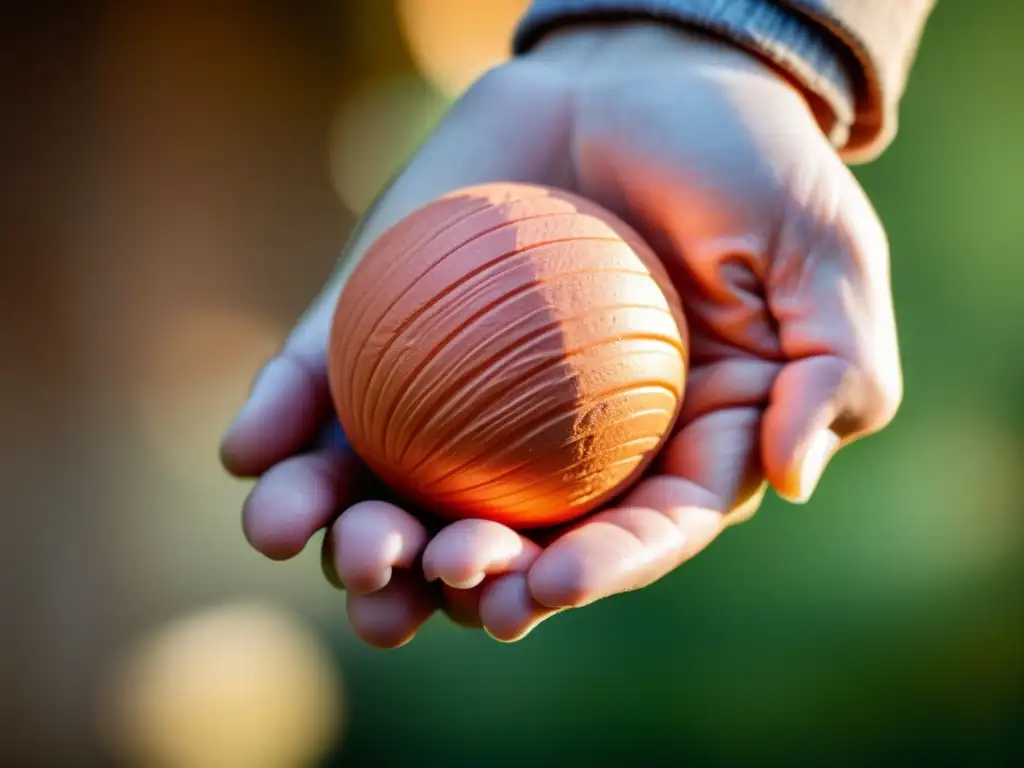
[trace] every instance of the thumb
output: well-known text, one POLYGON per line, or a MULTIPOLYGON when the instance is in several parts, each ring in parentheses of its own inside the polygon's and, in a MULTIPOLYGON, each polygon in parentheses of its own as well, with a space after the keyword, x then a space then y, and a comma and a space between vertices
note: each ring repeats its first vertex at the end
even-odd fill
POLYGON ((769 406, 763 420, 763 458, 766 475, 779 494, 790 501, 801 503, 809 499, 826 467, 840 447, 860 437, 879 430, 887 424, 895 410, 895 402, 873 379, 876 374, 840 357, 824 355, 792 362, 783 369, 773 387, 769 406))
POLYGON ((795 502, 807 502, 830 460, 842 446, 885 427, 893 419, 903 393, 890 284, 888 250, 882 225, 849 170, 836 158, 834 165, 826 163, 807 203, 785 222, 766 285, 768 303, 778 323, 781 348, 787 362, 773 384, 762 424, 762 460, 766 478, 781 496, 795 502))

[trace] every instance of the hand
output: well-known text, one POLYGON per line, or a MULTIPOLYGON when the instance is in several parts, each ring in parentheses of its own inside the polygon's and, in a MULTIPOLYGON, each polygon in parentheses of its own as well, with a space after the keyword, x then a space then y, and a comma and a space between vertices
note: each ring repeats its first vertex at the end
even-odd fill
POLYGON ((650 584, 702 549, 727 526, 753 515, 768 485, 793 502, 808 500, 825 466, 840 447, 884 427, 896 412, 902 388, 883 229, 859 185, 824 137, 804 96, 773 69, 733 46, 649 23, 579 28, 549 37, 534 53, 495 69, 470 89, 365 218, 340 269, 257 380, 253 394, 223 441, 223 462, 235 474, 261 477, 244 506, 245 529, 252 545, 272 558, 292 557, 321 528, 328 527, 323 558, 329 579, 348 588, 348 612, 355 632, 372 644, 388 648, 406 642, 439 606, 463 624, 482 625, 497 639, 516 640, 552 613, 650 584), (602 204, 632 224, 660 254, 682 297, 691 335, 691 366, 680 425, 651 472, 614 507, 599 511, 549 540, 537 541, 485 520, 459 521, 436 532, 395 504, 368 496, 362 469, 338 436, 316 439, 337 429, 325 382, 325 347, 333 308, 347 272, 374 239, 411 210, 454 188, 496 180, 534 182, 571 189, 602 204))

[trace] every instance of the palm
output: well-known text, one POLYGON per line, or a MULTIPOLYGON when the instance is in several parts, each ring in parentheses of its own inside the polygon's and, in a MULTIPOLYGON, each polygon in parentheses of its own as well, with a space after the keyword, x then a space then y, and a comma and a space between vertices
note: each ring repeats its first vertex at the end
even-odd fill
POLYGON ((237 427, 225 442, 225 462, 239 474, 264 474, 246 506, 246 528, 253 545, 274 557, 292 556, 320 528, 329 527, 324 550, 327 576, 349 588, 349 614, 356 631, 374 645, 391 646, 405 642, 439 605, 465 624, 483 623, 495 637, 516 639, 549 613, 648 584, 703 548, 727 523, 753 513, 767 480, 787 496, 806 496, 806 474, 800 472, 813 443, 844 418, 842 438, 852 439, 886 421, 895 402, 872 391, 855 410, 836 396, 837 388, 867 368, 866 380, 898 381, 885 270, 863 259, 877 225, 862 197, 844 201, 847 227, 833 227, 836 202, 856 187, 823 138, 798 94, 766 68, 739 52, 695 46, 648 67, 617 67, 611 55, 570 81, 546 59, 508 66, 472 89, 368 215, 337 275, 297 328, 276 365, 277 390, 261 421, 237 427), (641 481, 616 507, 598 512, 542 548, 513 531, 485 521, 460 521, 435 534, 395 504, 384 501, 340 441, 323 374, 330 314, 345 275, 371 241, 411 210, 456 187, 496 180, 533 182, 569 188, 608 207, 633 224, 658 251, 683 297, 691 333, 691 368, 678 432, 667 445, 652 476, 641 481))

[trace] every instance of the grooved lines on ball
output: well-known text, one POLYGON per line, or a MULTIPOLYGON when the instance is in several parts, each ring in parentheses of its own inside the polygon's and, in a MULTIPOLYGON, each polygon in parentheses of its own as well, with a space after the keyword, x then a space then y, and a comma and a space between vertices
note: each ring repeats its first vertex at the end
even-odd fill
MULTIPOLYGON (((408 268, 415 260, 417 273, 411 280, 406 274, 406 286, 387 308, 388 312, 434 269, 462 249, 487 236, 506 230, 521 228, 526 221, 549 220, 561 216, 570 229, 578 215, 569 203, 546 197, 547 210, 537 211, 531 204, 533 197, 512 200, 496 207, 490 207, 478 200, 443 199, 435 202, 430 208, 415 212, 407 219, 388 231, 372 246, 363 263, 372 263, 372 251, 386 252, 392 255, 385 272, 357 267, 349 281, 354 293, 363 297, 350 312, 352 331, 350 338, 360 338, 363 322, 379 293, 370 285, 362 286, 361 282, 385 284, 408 268), (454 210, 450 217, 437 222, 441 208, 454 210), (421 218, 431 220, 431 226, 419 228, 421 218), (453 239, 457 245, 449 245, 453 239)), ((593 218, 594 230, 601 237, 612 237, 615 233, 602 221, 593 218)), ((344 344, 339 351, 344 355, 351 351, 344 344)))
MULTIPOLYGON (((551 307, 588 306, 598 309, 618 303, 624 295, 636 304, 666 314, 659 326, 665 329, 666 338, 677 336, 675 321, 659 287, 647 272, 639 271, 633 251, 619 240, 572 239, 536 243, 511 253, 505 253, 462 275, 442 283, 445 289, 428 296, 416 296, 415 288, 407 292, 412 295, 407 308, 400 299, 374 326, 355 362, 353 376, 368 368, 366 386, 369 391, 388 390, 388 378, 382 385, 374 378, 391 361, 390 378, 415 354, 418 337, 434 339, 446 330, 445 341, 431 354, 441 358, 445 346, 462 331, 469 330, 490 311, 498 320, 507 322, 508 312, 500 313, 504 303, 518 299, 522 311, 551 307), (582 247, 600 250, 609 263, 599 268, 579 269, 575 251, 582 247)), ((365 428, 371 421, 375 402, 372 398, 365 401, 359 420, 365 428)), ((552 316, 552 322, 560 321, 560 317, 552 316)))
POLYGON ((415 497, 458 513, 526 520, 543 509, 586 505, 606 494, 645 465, 667 436, 682 397, 686 356, 674 292, 665 293, 665 275, 641 241, 565 198, 514 195, 500 204, 472 198, 441 199, 387 232, 371 249, 389 254, 387 260, 366 258, 353 272, 338 309, 346 321, 332 328, 332 346, 346 360, 345 381, 331 377, 340 416, 354 446, 385 479, 415 497))
MULTIPOLYGON (((463 365, 442 367, 435 352, 415 368, 415 373, 409 384, 400 388, 395 403, 388 411, 388 422, 402 424, 402 429, 387 434, 408 436, 403 446, 393 453, 391 440, 384 442, 385 454, 402 464, 415 435, 425 427, 448 416, 448 412, 463 394, 485 387, 499 375, 505 378, 505 389, 501 394, 507 397, 513 386, 520 387, 524 382, 536 380, 536 374, 542 373, 553 359, 559 361, 566 352, 561 344, 545 354, 544 342, 559 342, 566 338, 566 329, 601 313, 607 315, 624 310, 651 311, 650 308, 633 305, 620 305, 593 309, 580 316, 540 324, 549 314, 545 308, 531 312, 506 329, 499 328, 466 352, 463 365), (524 378, 511 379, 511 372, 530 365, 524 378), (539 315, 540 320, 535 328, 516 333, 531 320, 536 320, 539 315), (431 364, 440 370, 427 377, 431 364), (416 384, 421 377, 427 382, 417 389, 416 384)), ((542 397, 551 383, 542 379, 538 385, 524 394, 542 397)), ((498 409, 493 416, 513 416, 498 409)), ((663 337, 650 336, 653 341, 672 341, 663 337)), ((506 401, 505 408, 519 403, 506 401)))
MULTIPOLYGON (((611 454, 624 454, 618 459, 637 458, 656 446, 673 415, 671 406, 647 409, 629 415, 606 427, 589 431, 577 423, 570 423, 565 431, 567 436, 547 455, 523 457, 519 461, 509 460, 509 454, 515 454, 515 446, 500 455, 476 456, 449 469, 442 461, 433 473, 433 479, 423 483, 422 488, 438 499, 452 500, 469 493, 478 501, 496 501, 506 495, 507 491, 494 494, 483 494, 484 489, 492 487, 506 488, 513 484, 519 491, 548 480, 562 484, 579 481, 585 478, 611 454), (635 426, 637 422, 647 422, 642 432, 635 426), (537 463, 545 463, 543 472, 537 472, 537 463)), ((620 393, 628 396, 641 394, 640 389, 620 393)), ((562 413, 559 420, 571 417, 572 413, 562 413)), ((628 410, 628 403, 619 403, 622 410, 628 410)))
MULTIPOLYGON (((598 402, 590 393, 595 389, 586 372, 566 372, 561 365, 547 362, 528 371, 526 375, 493 391, 477 392, 464 390, 461 397, 452 398, 441 412, 416 435, 418 449, 401 465, 411 476, 420 471, 423 464, 428 461, 434 466, 456 453, 465 455, 465 445, 485 445, 492 456, 505 455, 510 451, 521 446, 525 452, 531 449, 530 439, 545 437, 545 427, 558 427, 557 417, 580 413, 582 418, 583 409, 598 402)), ((609 395, 642 388, 631 383, 623 389, 605 393, 609 395)), ((658 383, 678 401, 678 394, 663 383, 658 383)))
MULTIPOLYGON (((572 204, 554 197, 544 197, 538 210, 536 197, 526 197, 493 207, 478 208, 479 200, 465 201, 441 199, 428 209, 418 211, 389 231, 374 244, 349 279, 350 289, 340 299, 344 303, 348 295, 359 296, 353 307, 345 311, 350 331, 348 339, 361 339, 375 334, 377 324, 404 304, 421 299, 423 285, 444 284, 445 274, 469 279, 466 248, 474 251, 469 257, 494 254, 487 242, 503 237, 510 245, 497 259, 480 264, 474 269, 483 270, 519 252, 553 241, 581 240, 589 237, 605 239, 621 247, 630 254, 635 268, 648 269, 652 264, 643 261, 606 222, 594 216, 581 215, 572 204), (370 310, 382 299, 380 286, 387 286, 397 275, 402 277, 404 287, 393 296, 383 312, 375 315, 370 310), (386 269, 380 270, 372 258, 374 252, 389 253, 386 269), (440 214, 451 206, 454 212, 442 219, 440 214), (410 269, 416 270, 414 274, 404 274, 410 269), (423 227, 421 219, 431 222, 423 227)), ((352 352, 343 340, 338 352, 344 357, 352 352)), ((346 391, 352 392, 357 373, 354 368, 346 391)))

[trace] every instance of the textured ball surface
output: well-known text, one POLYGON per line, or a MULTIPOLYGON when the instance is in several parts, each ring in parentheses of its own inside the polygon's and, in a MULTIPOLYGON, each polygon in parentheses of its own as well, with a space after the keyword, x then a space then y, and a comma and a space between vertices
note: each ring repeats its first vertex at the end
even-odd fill
POLYGON ((517 184, 496 184, 459 190, 434 201, 397 223, 370 247, 346 283, 335 312, 329 350, 329 378, 339 419, 354 449, 381 478, 409 500, 445 518, 487 518, 521 529, 567 522, 595 508, 625 489, 653 459, 674 425, 683 394, 687 359, 686 329, 678 297, 651 249, 626 225, 595 204, 560 190, 517 184))

